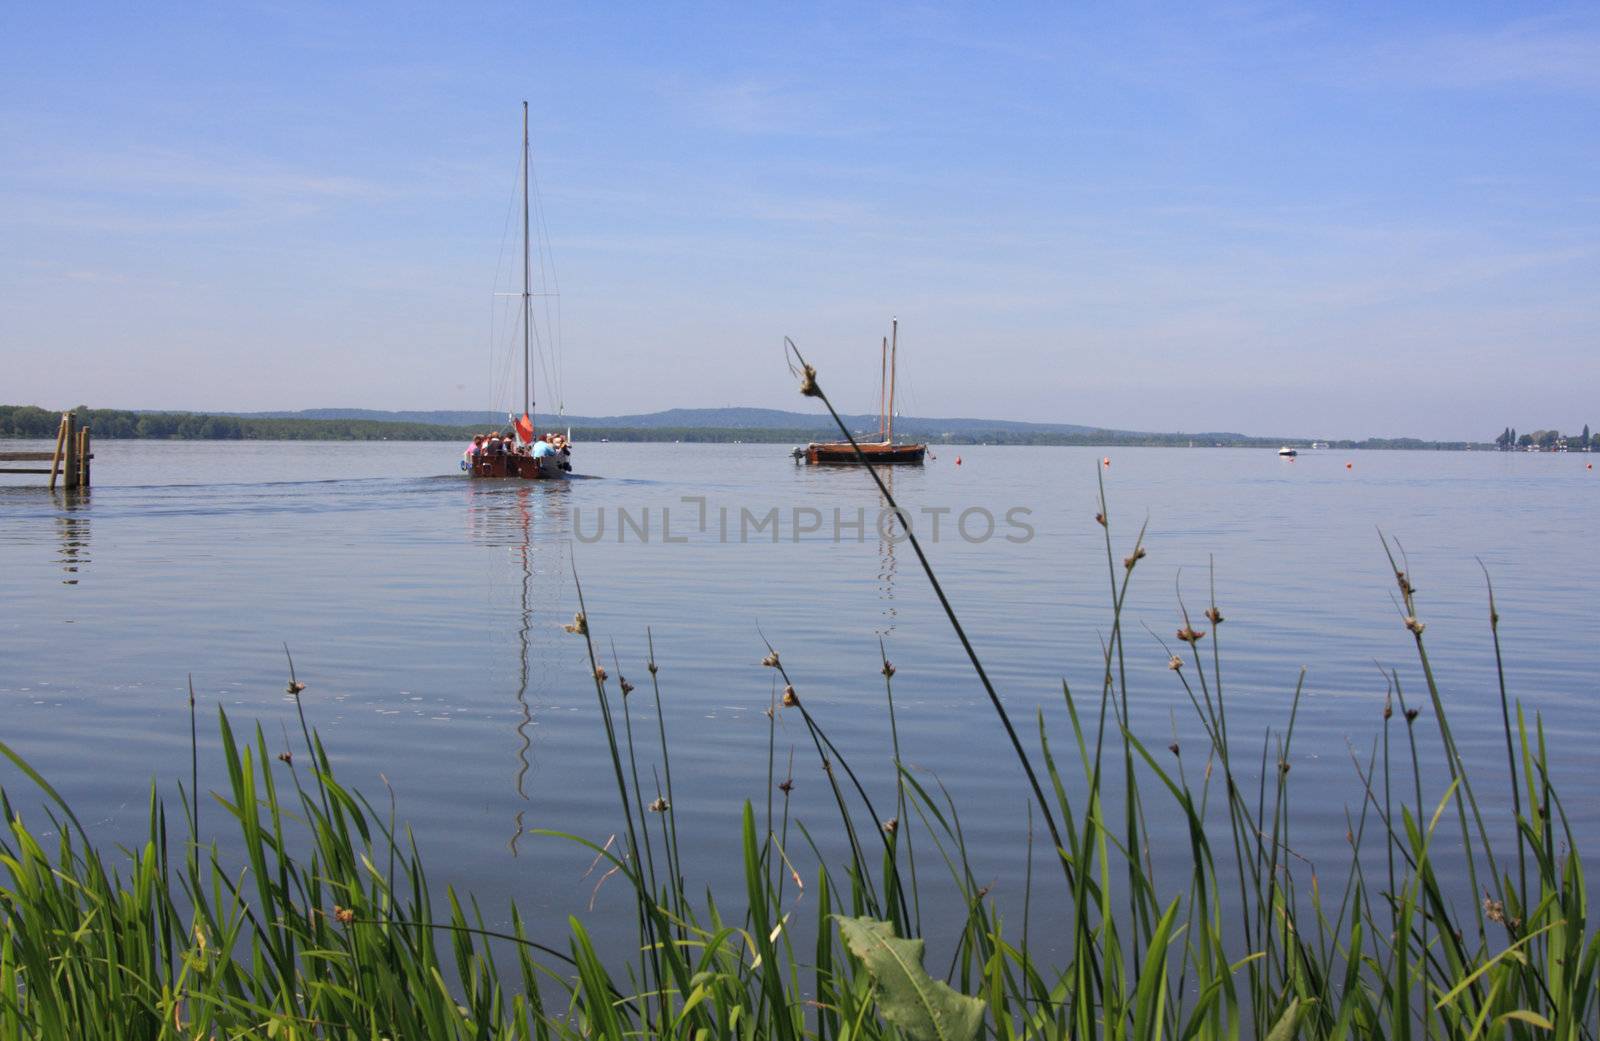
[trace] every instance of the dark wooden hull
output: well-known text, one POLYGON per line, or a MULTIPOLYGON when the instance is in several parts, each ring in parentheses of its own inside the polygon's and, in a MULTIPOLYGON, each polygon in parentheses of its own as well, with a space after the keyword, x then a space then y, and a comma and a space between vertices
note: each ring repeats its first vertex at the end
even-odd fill
POLYGON ((473 478, 492 479, 554 480, 568 478, 569 471, 561 469, 558 462, 552 462, 542 468, 532 456, 509 455, 481 456, 468 470, 473 478))
POLYGON ((854 447, 848 442, 816 443, 808 445, 804 452, 805 461, 810 465, 861 465, 863 461, 875 465, 923 465, 927 445, 904 444, 860 443, 861 455, 857 455, 854 447))

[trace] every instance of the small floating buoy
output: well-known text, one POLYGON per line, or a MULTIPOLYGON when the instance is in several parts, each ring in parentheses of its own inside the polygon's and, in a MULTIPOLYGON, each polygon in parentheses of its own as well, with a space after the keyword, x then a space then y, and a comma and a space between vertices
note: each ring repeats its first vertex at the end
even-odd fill
POLYGON ((1353 464, 1347 461, 1346 465, 1346 469, 1349 470, 1353 469, 1353 464))
POLYGON ((962 465, 962 458, 958 455, 955 460, 955 465, 959 466, 962 465))
POLYGON ((1586 469, 1591 470, 1592 472, 1593 469, 1593 465, 1594 464, 1590 463, 1586 465, 1586 469))
POLYGON ((1107 468, 1111 465, 1111 461, 1108 456, 1103 459, 1103 466, 1107 468))

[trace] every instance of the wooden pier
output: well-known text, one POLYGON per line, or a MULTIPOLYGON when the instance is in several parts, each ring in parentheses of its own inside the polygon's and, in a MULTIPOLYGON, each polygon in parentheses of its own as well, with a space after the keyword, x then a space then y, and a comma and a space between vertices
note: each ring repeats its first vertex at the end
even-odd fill
POLYGON ((49 462, 49 467, 0 467, 0 474, 34 474, 49 475, 51 491, 55 489, 59 479, 64 488, 70 490, 89 487, 91 482, 91 462, 93 458, 89 426, 79 426, 75 413, 62 413, 54 452, 12 452, 0 451, 0 463, 33 462, 49 462))

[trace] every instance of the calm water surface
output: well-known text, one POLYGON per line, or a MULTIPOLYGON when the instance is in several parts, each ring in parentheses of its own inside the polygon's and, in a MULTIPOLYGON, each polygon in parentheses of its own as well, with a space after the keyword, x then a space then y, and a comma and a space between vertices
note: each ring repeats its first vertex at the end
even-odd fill
MULTIPOLYGON (((46 773, 108 841, 138 836, 152 778, 169 792, 188 769, 187 677, 208 714, 223 706, 239 726, 258 720, 275 750, 294 727, 282 646, 292 649, 310 717, 329 743, 342 779, 381 801, 388 782, 438 878, 471 888, 495 917, 511 897, 552 931, 594 896, 587 855, 525 828, 562 828, 604 841, 620 824, 584 643, 561 630, 577 608, 576 571, 606 664, 647 691, 647 634, 653 636, 674 759, 676 801, 689 871, 712 884, 737 878, 737 813, 746 798, 765 807, 771 671, 760 666, 767 639, 780 650, 801 694, 884 806, 892 805, 892 771, 878 642, 893 661, 901 741, 908 761, 944 782, 960 805, 978 876, 1019 907, 1027 821, 1022 773, 910 550, 875 530, 881 499, 865 473, 796 468, 782 446, 581 445, 576 461, 591 480, 533 485, 466 481, 448 444, 99 443, 93 491, 70 497, 9 477, 0 492, 0 735, 46 773)), ((1350 752, 1367 753, 1380 725, 1385 668, 1397 668, 1411 698, 1426 697, 1376 532, 1392 534, 1408 553, 1431 651, 1458 738, 1492 805, 1505 770, 1481 561, 1496 582, 1511 691, 1544 714, 1567 805, 1585 842, 1600 834, 1600 809, 1585 787, 1600 760, 1594 717, 1600 656, 1591 615, 1600 572, 1594 525, 1600 481, 1581 455, 1310 452, 1290 463, 1258 450, 1113 449, 1106 477, 1118 564, 1146 520, 1149 555, 1136 570, 1126 618, 1133 722, 1152 745, 1202 749, 1190 706, 1166 665, 1182 596, 1199 619, 1214 564, 1234 740, 1259 746, 1268 726, 1282 728, 1301 667, 1307 679, 1292 752, 1296 850, 1315 863, 1343 864, 1346 811, 1361 801, 1350 752)), ((1109 616, 1104 532, 1095 522, 1099 449, 960 447, 893 478, 922 535, 942 508, 930 558, 1024 730, 1042 705, 1063 748, 1069 738, 1060 690, 1096 698, 1109 616)), ((793 748, 794 807, 831 851, 839 848, 827 787, 799 720, 778 714, 779 777, 793 748)), ((222 783, 212 726, 202 723, 204 786, 222 783)), ((622 904, 600 892, 595 921, 622 904)))

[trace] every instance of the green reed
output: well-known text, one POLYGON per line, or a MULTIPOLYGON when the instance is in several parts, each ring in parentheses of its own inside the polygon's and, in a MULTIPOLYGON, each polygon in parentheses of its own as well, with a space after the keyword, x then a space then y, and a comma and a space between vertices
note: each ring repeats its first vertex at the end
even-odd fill
MULTIPOLYGON (((190 696, 192 767, 174 819, 152 786, 143 845, 110 852, 97 847, 63 798, 8 744, 0 752, 35 790, 45 819, 28 821, 0 788, 0 1038, 682 1038, 688 1041, 1029 1038, 1594 1038, 1600 1031, 1600 943, 1588 919, 1584 868, 1549 773, 1543 725, 1507 693, 1492 588, 1488 631, 1497 667, 1514 830, 1497 844, 1449 726, 1404 555, 1386 542, 1427 700, 1408 700, 1399 670, 1388 671, 1380 728, 1368 754, 1351 753, 1358 803, 1348 812, 1348 861, 1326 877, 1297 855, 1291 766, 1301 687, 1297 681, 1282 723, 1249 748, 1230 731, 1216 587, 1197 617, 1180 601, 1174 639, 1127 644, 1121 613, 1145 549, 1142 530, 1119 556, 1101 479, 1110 620, 1090 696, 1062 687, 1059 711, 1034 715, 1035 738, 1024 741, 916 541, 911 542, 1019 762, 1030 825, 1019 923, 977 878, 955 795, 903 760, 892 663, 880 653, 893 788, 868 785, 827 732, 835 722, 808 703, 800 676, 770 643, 764 661, 773 679, 763 816, 748 802, 737 828, 744 888, 698 895, 681 856, 665 685, 650 640, 644 725, 614 646, 605 669, 582 592, 570 633, 584 642, 619 806, 617 844, 541 831, 589 850, 632 901, 638 944, 601 952, 576 916, 556 935, 533 935, 514 905, 506 929, 490 929, 476 901, 431 884, 410 833, 398 825, 392 795, 382 810, 337 781, 288 663, 301 729, 298 748, 272 751, 260 727, 241 735, 217 712, 227 782, 202 818, 195 699, 190 696), (1193 747, 1151 745, 1131 728, 1129 662, 1159 645, 1204 738, 1193 747), (790 808, 794 753, 779 777, 778 714, 796 719, 830 795, 846 854, 831 861, 790 808), (1043 957, 1032 907, 1049 904, 1064 924, 1043 957), (1437 791, 1428 787, 1420 741, 1437 739, 1446 772, 1437 791), (935 891, 961 911, 923 920, 935 891), (1188 853, 1157 864, 1149 852, 1157 840, 1188 853), (1466 876, 1466 902, 1449 880, 1466 876)), ((828 401, 802 359, 805 391, 828 401)))

